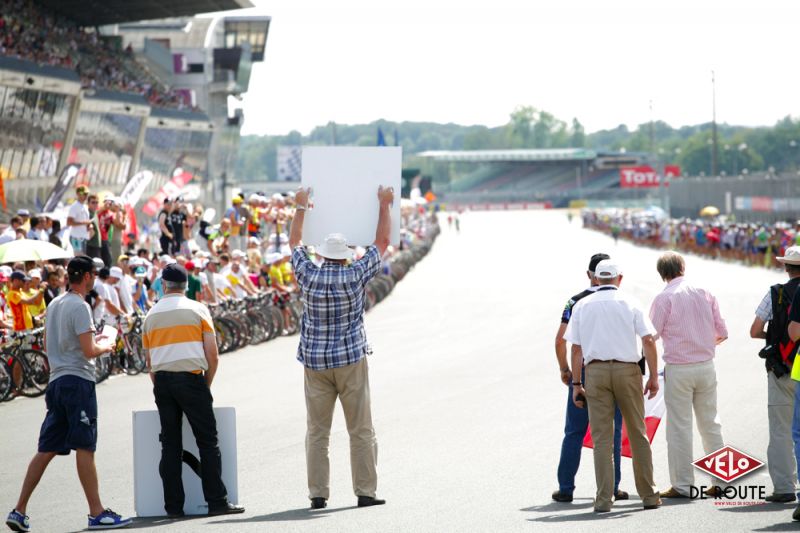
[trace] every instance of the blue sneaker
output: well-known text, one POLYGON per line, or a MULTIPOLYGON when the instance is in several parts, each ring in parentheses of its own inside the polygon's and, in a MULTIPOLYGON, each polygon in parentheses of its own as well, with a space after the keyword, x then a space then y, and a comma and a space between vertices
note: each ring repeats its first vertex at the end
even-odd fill
POLYGON ((21 513, 15 509, 9 513, 7 518, 6 523, 11 530, 19 532, 26 532, 30 531, 29 517, 21 513))
POLYGON ((88 530, 114 529, 129 526, 132 522, 132 518, 124 518, 120 515, 107 508, 102 513, 95 517, 88 515, 88 530))

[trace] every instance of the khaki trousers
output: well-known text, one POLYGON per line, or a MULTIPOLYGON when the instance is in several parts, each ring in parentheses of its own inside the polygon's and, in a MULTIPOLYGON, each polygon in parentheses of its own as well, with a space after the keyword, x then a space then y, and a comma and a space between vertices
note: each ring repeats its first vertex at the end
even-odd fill
POLYGON ((666 437, 668 450, 668 461, 671 486, 685 496, 690 496, 690 486, 694 485, 694 467, 692 463, 697 458, 693 457, 693 434, 692 419, 693 411, 706 455, 724 447, 722 430, 717 411, 717 382, 713 359, 702 363, 682 364, 666 364, 664 373, 665 381, 665 400, 667 415, 666 437))
POLYGON ((796 383, 786 374, 778 380, 772 372, 768 372, 768 412, 769 442, 767 452, 767 461, 769 473, 773 484, 775 493, 795 493, 795 480, 797 471, 792 434, 796 383))
POLYGON ((309 498, 321 497, 328 500, 330 491, 329 441, 333 414, 337 396, 342 405, 350 440, 351 469, 353 489, 356 496, 375 497, 377 485, 377 443, 371 415, 367 357, 349 366, 319 371, 305 368, 305 393, 307 409, 307 425, 306 448, 309 498))
POLYGON ((586 395, 589 412, 589 420, 594 446, 594 461, 597 490, 594 506, 596 510, 609 510, 612 505, 614 482, 613 449, 614 415, 616 405, 620 408, 625 423, 631 448, 634 478, 637 491, 645 507, 659 502, 659 494, 656 489, 653 476, 652 456, 644 421, 644 402, 641 370, 636 363, 624 363, 613 361, 595 361, 585 366, 586 395))

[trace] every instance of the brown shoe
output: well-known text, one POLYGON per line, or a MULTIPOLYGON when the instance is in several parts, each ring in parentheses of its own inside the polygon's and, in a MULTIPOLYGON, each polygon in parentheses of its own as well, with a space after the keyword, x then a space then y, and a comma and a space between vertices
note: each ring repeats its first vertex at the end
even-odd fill
POLYGON ((722 497, 723 493, 724 492, 722 488, 718 486, 712 486, 707 489, 704 492, 705 495, 711 497, 718 498, 722 497))
POLYGON ((617 501, 627 500, 629 499, 629 495, 626 491, 622 490, 617 490, 615 494, 614 495, 614 500, 617 501))
POLYGON ((687 498, 689 497, 683 494, 678 491, 673 486, 669 489, 660 493, 660 497, 663 498, 680 499, 687 498))
POLYGON ((658 509, 662 504, 661 498, 657 500, 657 501, 651 504, 646 504, 642 507, 646 510, 651 510, 658 509))

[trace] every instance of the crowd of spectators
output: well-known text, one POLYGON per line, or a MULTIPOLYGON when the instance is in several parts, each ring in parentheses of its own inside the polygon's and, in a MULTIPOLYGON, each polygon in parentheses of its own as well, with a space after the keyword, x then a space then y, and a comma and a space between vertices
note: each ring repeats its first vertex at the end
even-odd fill
MULTIPOLYGON (((98 274, 94 288, 88 298, 97 322, 113 323, 124 322, 135 313, 146 313, 165 293, 160 274, 166 266, 175 263, 182 265, 189 273, 187 297, 210 305, 260 294, 269 294, 282 309, 298 290, 292 269, 288 235, 295 212, 294 196, 290 193, 267 196, 263 194, 238 195, 216 224, 200 205, 193 205, 180 198, 167 198, 153 228, 128 235, 120 250, 112 244, 127 225, 118 199, 112 196, 100 199, 84 186, 79 186, 63 226, 57 215, 32 215, 22 208, 0 234, 0 244, 27 239, 47 241, 78 254, 86 254, 94 260, 98 274), (76 239, 75 232, 85 226, 87 239, 76 239)), ((66 285, 65 259, 0 265, 0 329, 28 330, 44 319, 49 302, 64 290, 66 285)), ((429 238, 436 225, 435 217, 424 206, 402 208, 401 240, 398 248, 389 246, 382 258, 384 271, 388 272, 390 259, 397 253, 429 238)), ((356 259, 365 253, 365 248, 356 248, 356 259)))
POLYGON ((81 28, 68 19, 47 11, 29 0, 0 0, 0 55, 32 61, 40 65, 54 66, 75 70, 80 77, 82 86, 89 89, 105 89, 142 95, 154 106, 180 108, 185 105, 180 95, 161 83, 143 66, 135 61, 131 47, 123 50, 118 49, 117 41, 99 35, 96 28, 81 28))
POLYGON ((766 223, 739 223, 724 216, 706 217, 695 219, 684 218, 678 219, 669 218, 656 211, 640 210, 607 209, 603 210, 586 210, 582 213, 584 226, 605 232, 617 239, 621 238, 641 245, 678 250, 709 257, 737 261, 751 265, 780 268, 780 264, 775 260, 775 256, 782 256, 788 247, 800 244, 800 220, 793 224, 788 222, 766 223))

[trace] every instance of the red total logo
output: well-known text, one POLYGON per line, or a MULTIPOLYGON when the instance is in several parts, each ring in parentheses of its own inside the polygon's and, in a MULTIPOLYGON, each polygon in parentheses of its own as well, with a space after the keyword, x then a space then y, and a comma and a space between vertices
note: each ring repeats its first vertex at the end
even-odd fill
POLYGON ((764 463, 730 446, 724 446, 724 447, 694 462, 694 466, 713 476, 726 482, 731 482, 763 466, 764 463))

